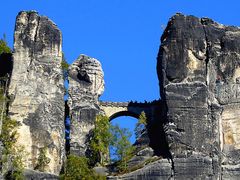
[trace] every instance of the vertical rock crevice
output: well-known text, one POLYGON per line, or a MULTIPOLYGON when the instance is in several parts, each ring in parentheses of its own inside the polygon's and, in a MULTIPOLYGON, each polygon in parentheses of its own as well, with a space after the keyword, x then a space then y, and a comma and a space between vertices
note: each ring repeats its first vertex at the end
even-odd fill
POLYGON ((65 113, 64 117, 65 123, 65 137, 66 141, 65 146, 66 155, 70 154, 70 127, 71 123, 70 116, 70 109, 68 105, 68 100, 65 100, 65 113))

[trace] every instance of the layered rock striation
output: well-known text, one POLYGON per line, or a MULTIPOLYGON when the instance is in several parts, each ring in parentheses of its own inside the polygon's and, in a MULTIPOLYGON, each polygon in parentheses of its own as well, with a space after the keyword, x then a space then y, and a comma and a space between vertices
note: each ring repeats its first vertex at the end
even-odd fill
POLYGON ((185 16, 181 14, 177 14, 170 19, 161 39, 161 46, 159 51, 157 69, 160 83, 161 95, 167 110, 165 114, 165 131, 173 166, 173 176, 178 179, 195 178, 211 179, 226 178, 235 178, 239 176, 239 166, 240 146, 239 133, 240 123, 239 119, 240 103, 240 86, 239 82, 240 76, 240 29, 232 26, 225 26, 217 23, 207 18, 197 18, 193 16, 185 16))
POLYGON ((69 87, 68 91, 69 95, 68 103, 69 109, 71 122, 70 131, 70 153, 76 155, 85 156, 87 152, 90 135, 91 130, 94 128, 94 124, 96 115, 101 112, 99 105, 98 99, 104 90, 104 86, 103 71, 101 65, 99 61, 93 58, 89 57, 85 55, 80 55, 78 59, 69 67, 69 78, 68 76, 69 83, 69 87))
MULTIPOLYGON (((24 158, 26 167, 25 174, 26 178, 49 178, 56 179, 62 167, 65 155, 64 118, 69 114, 71 120, 70 129, 70 141, 69 146, 71 155, 88 156, 88 146, 96 115, 100 113, 109 115, 111 119, 124 115, 136 117, 144 110, 149 121, 147 126, 148 130, 145 134, 147 140, 142 149, 128 162, 129 166, 139 166, 138 170, 119 176, 111 176, 110 179, 238 179, 240 175, 240 118, 240 28, 221 25, 208 18, 200 18, 178 14, 171 18, 161 38, 161 44, 158 56, 157 67, 160 88, 161 100, 156 102, 139 106, 135 103, 100 103, 99 98, 104 90, 103 70, 99 61, 83 54, 69 67, 68 74, 69 88, 68 92, 69 96, 67 103, 64 102, 64 80, 62 66, 62 34, 55 24, 46 17, 41 16, 35 11, 19 12, 16 22, 14 38, 13 68, 8 93, 10 100, 8 111, 8 115, 19 122, 18 137, 17 144, 23 147, 25 152, 24 158), (46 155, 49 160, 45 168, 46 173, 37 172, 38 160, 42 147, 47 149, 46 155)), ((9 61, 7 72, 3 71, 1 75, 11 74, 12 65, 9 61)), ((1 80, 1 84, 5 87, 7 83, 1 80)))
POLYGON ((30 11, 28 12, 20 12, 16 19, 14 38, 13 69, 9 90, 9 95, 12 101, 9 108, 9 114, 11 118, 17 120, 20 124, 18 131, 19 136, 17 141, 18 145, 24 147, 25 154, 24 158, 26 167, 30 169, 35 169, 38 163, 38 159, 41 147, 47 149, 46 155, 50 161, 45 167, 45 171, 50 173, 59 174, 62 167, 63 161, 65 155, 64 122, 64 83, 61 65, 62 59, 62 36, 60 31, 54 23, 46 17, 38 15, 38 13, 34 11, 30 11))

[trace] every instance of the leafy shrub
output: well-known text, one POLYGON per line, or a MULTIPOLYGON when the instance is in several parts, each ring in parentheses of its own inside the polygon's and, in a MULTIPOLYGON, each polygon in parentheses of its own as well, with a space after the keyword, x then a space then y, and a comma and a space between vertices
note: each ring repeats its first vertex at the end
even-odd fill
POLYGON ((105 176, 101 176, 96 174, 93 170, 91 170, 88 163, 88 159, 85 157, 81 157, 73 155, 69 155, 66 164, 65 169, 65 173, 62 175, 60 177, 61 180, 105 180, 106 178, 105 176))

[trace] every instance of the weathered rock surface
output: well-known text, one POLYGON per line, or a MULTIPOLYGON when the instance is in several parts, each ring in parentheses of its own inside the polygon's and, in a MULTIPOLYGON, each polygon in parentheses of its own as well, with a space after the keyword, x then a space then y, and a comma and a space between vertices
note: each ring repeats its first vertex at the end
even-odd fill
POLYGON ((140 165, 145 163, 145 162, 153 157, 154 153, 153 149, 149 147, 147 147, 137 152, 136 155, 133 156, 127 163, 128 167, 132 167, 140 165))
POLYGON ((62 39, 61 32, 53 22, 46 17, 38 15, 37 12, 32 11, 30 12, 20 12, 17 17, 16 21, 14 37, 13 70, 9 91, 12 102, 9 108, 9 114, 11 118, 20 122, 21 124, 18 130, 19 135, 18 142, 19 146, 23 146, 26 152, 25 161, 26 167, 33 170, 36 166, 40 148, 47 147, 47 156, 50 160, 50 162, 46 167, 46 172, 50 172, 55 174, 59 174, 63 161, 65 152, 64 127, 64 86, 63 75, 61 66, 62 58, 62 39))
POLYGON ((111 180, 151 180, 167 180, 171 178, 172 170, 171 162, 170 162, 166 159, 162 159, 157 161, 156 161, 146 165, 142 168, 127 174, 125 174, 121 176, 108 176, 108 179, 111 180))
MULTIPOLYGON (((229 179, 238 179, 240 175, 240 53, 240 28, 221 25, 207 18, 197 18, 193 16, 185 16, 181 14, 177 14, 170 19, 167 27, 162 36, 157 65, 162 100, 151 104, 146 104, 139 106, 135 103, 106 103, 100 104, 98 100, 104 90, 104 82, 101 64, 95 59, 82 54, 69 68, 69 98, 66 108, 71 118, 70 133, 70 153, 82 156, 87 155, 89 136, 94 126, 95 116, 100 113, 108 113, 112 119, 122 115, 137 117, 142 110, 146 111, 149 122, 148 127, 148 133, 144 134, 141 141, 135 142, 139 147, 146 146, 146 148, 138 152, 127 164, 132 167, 139 165, 143 167, 135 171, 119 176, 107 177, 111 179, 229 179), (155 155, 163 156, 163 159, 148 163, 155 155)), ((25 163, 26 167, 31 170, 26 170, 24 174, 27 179, 56 179, 61 169, 65 154, 64 125, 64 88, 63 74, 61 66, 62 58, 62 40, 61 33, 54 23, 47 18, 39 15, 35 12, 20 12, 17 18, 14 37, 13 71, 8 92, 12 101, 9 108, 9 116, 20 122, 18 144, 26 150, 25 163), (42 147, 47 147, 47 156, 51 161, 45 168, 47 173, 41 173, 33 170, 36 166, 40 151, 42 147)), ((108 173, 106 168, 97 167, 96 171, 104 174, 108 173)))
POLYGON ((101 65, 99 61, 93 58, 89 57, 85 55, 81 55, 69 68, 69 91, 68 89, 69 97, 68 104, 70 112, 71 123, 70 132, 70 153, 82 156, 84 156, 87 150, 88 146, 87 146, 89 139, 89 135, 90 131, 94 128, 94 124, 96 115, 101 111, 98 105, 98 100, 99 96, 103 93, 104 89, 104 84, 103 73, 101 65))
POLYGON ((240 28, 229 26, 224 26, 206 18, 199 19, 193 16, 185 16, 181 14, 177 14, 171 18, 163 35, 162 35, 157 67, 161 90, 161 96, 165 102, 167 111, 165 116, 166 120, 165 126, 165 130, 174 170, 174 177, 178 179, 194 178, 211 179, 216 179, 222 177, 235 177, 238 172, 239 159, 240 155, 239 137, 240 121, 239 117, 240 105, 239 95, 240 91, 239 83, 240 71, 240 28), (221 173, 221 164, 224 164, 224 166, 221 173))
POLYGON ((59 177, 53 174, 40 172, 38 171, 30 170, 28 169, 24 171, 23 176, 24 174, 24 179, 27 180, 59 180, 59 177))

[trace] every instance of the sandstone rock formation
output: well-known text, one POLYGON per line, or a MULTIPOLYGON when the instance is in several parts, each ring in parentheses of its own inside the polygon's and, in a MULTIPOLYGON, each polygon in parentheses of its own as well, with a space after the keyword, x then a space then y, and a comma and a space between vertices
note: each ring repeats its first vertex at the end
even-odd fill
POLYGON ((171 163, 166 159, 162 159, 148 164, 145 164, 144 167, 132 172, 124 174, 125 175, 115 176, 108 176, 108 179, 111 180, 167 180, 171 178, 172 168, 171 163))
POLYGON ((99 61, 93 58, 89 57, 85 55, 81 55, 69 68, 69 87, 68 91, 69 95, 68 106, 69 106, 71 122, 70 135, 70 153, 78 155, 84 156, 87 150, 87 146, 89 139, 88 139, 90 131, 94 128, 95 117, 100 111, 98 104, 98 99, 104 90, 104 86, 103 71, 101 65, 99 61))
POLYGON ((157 67, 161 90, 161 95, 166 106, 167 111, 165 115, 165 131, 173 166, 173 177, 177 179, 197 178, 208 179, 218 179, 222 178, 233 179, 239 177, 240 173, 239 169, 240 145, 239 133, 240 123, 239 119, 240 103, 240 86, 239 82, 240 76, 240 28, 229 26, 224 26, 206 18, 199 19, 193 16, 185 16, 181 14, 177 14, 170 19, 166 29, 162 35, 157 67))
POLYGON ((103 72, 101 64, 95 59, 82 54, 69 68, 69 97, 68 102, 64 104, 64 82, 61 64, 62 60, 62 39, 60 30, 46 17, 40 16, 34 11, 20 12, 16 22, 14 38, 13 70, 8 92, 11 100, 8 113, 11 118, 20 122, 18 144, 26 150, 25 163, 27 168, 24 172, 26 179, 56 179, 62 167, 65 154, 64 121, 64 113, 69 115, 71 119, 70 140, 70 153, 82 156, 87 155, 89 137, 94 126, 95 116, 100 113, 104 113, 112 118, 124 115, 129 115, 137 118, 140 113, 144 110, 149 120, 147 130, 141 141, 135 143, 140 149, 128 163, 131 167, 140 165, 138 170, 119 176, 109 177, 109 179, 238 179, 240 175, 240 122, 239 118, 240 104, 240 28, 221 25, 207 18, 199 18, 177 14, 171 18, 161 40, 161 44, 158 56, 157 68, 160 87, 161 100, 150 103, 127 103, 99 102, 99 98, 104 90, 103 72), (42 173, 35 171, 41 148, 47 148, 47 157, 51 160, 45 169, 47 173, 42 173))
POLYGON ((11 118, 20 122, 21 124, 18 130, 19 135, 18 142, 19 145, 23 146, 26 152, 25 161, 26 167, 33 170, 36 166, 40 148, 47 147, 47 156, 50 160, 50 163, 46 166, 45 171, 52 173, 59 174, 63 161, 65 153, 64 126, 64 86, 63 75, 61 66, 62 58, 62 38, 61 33, 55 24, 46 17, 38 15, 38 13, 33 11, 28 12, 20 12, 17 17, 16 21, 14 37, 13 70, 9 91, 12 102, 9 108, 9 114, 11 118))

